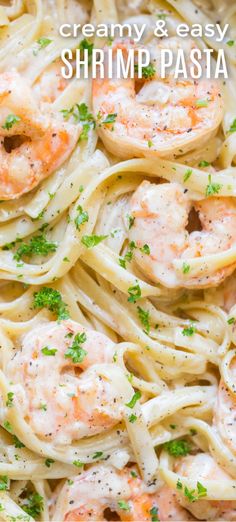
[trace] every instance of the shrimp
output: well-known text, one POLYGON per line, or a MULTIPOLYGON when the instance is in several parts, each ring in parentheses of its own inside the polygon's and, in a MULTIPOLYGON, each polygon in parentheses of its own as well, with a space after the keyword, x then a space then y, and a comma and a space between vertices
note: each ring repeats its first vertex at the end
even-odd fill
MULTIPOLYGON (((228 446, 233 453, 236 454, 236 424, 235 420, 236 418, 236 393, 234 394, 226 385, 222 379, 221 379, 218 390, 217 400, 215 410, 214 419, 214 423, 221 436, 224 441, 228 446)), ((232 374, 232 379, 235 384, 236 382, 236 359, 234 359, 230 366, 232 374)), ((234 388, 236 388, 234 384, 234 388)))
POLYGON ((64 79, 61 74, 61 67, 63 64, 59 59, 49 65, 43 72, 40 76, 36 83, 34 84, 33 89, 35 95, 39 103, 53 103, 64 90, 68 84, 68 80, 64 79))
MULTIPOLYGON (((173 498, 170 494, 169 488, 165 487, 157 493, 152 493, 139 477, 136 467, 128 468, 119 471, 112 466, 97 465, 91 467, 72 480, 72 484, 65 484, 58 500, 58 509, 60 505, 60 520, 62 515, 63 522, 95 521, 116 520, 118 514, 119 520, 126 521, 147 521, 158 520, 157 515, 159 515, 161 521, 168 520, 173 520, 184 521, 189 520, 187 513, 173 498)), ((59 514, 56 508, 53 520, 58 520, 59 514)))
POLYGON ((184 268, 185 258, 197 258, 216 253, 221 253, 236 244, 236 205, 233 197, 213 197, 196 202, 191 201, 183 187, 177 183, 154 184, 144 180, 134 193, 130 200, 128 213, 134 220, 132 227, 128 231, 129 239, 135 242, 137 248, 134 251, 134 258, 138 266, 148 279, 170 288, 188 287, 206 288, 218 285, 233 272, 236 266, 235 264, 225 267, 208 275, 207 272, 200 277, 191 277, 191 271, 179 275, 176 271, 173 262, 178 259, 182 259, 184 268), (190 211, 193 207, 197 211, 202 230, 188 233, 187 228, 190 211), (146 243, 151 253, 142 250, 146 243))
MULTIPOLYGON (((105 75, 104 79, 96 78, 93 82, 93 105, 94 113, 98 114, 101 122, 110 114, 116 115, 115 123, 109 124, 99 124, 98 132, 108 150, 117 156, 125 159, 133 157, 169 157, 175 155, 181 155, 203 144, 215 134, 223 117, 223 107, 221 94, 217 83, 213 80, 202 79, 198 80, 176 80, 172 71, 166 79, 161 78, 160 65, 160 54, 162 50, 168 48, 174 53, 179 49, 184 50, 187 57, 195 45, 192 40, 184 40, 180 38, 167 38, 162 41, 148 44, 148 48, 155 68, 146 71, 147 78, 140 81, 135 78, 116 78, 108 79, 105 75)), ((113 70, 117 65, 116 51, 122 52, 123 59, 127 58, 128 49, 132 49, 137 53, 137 46, 129 40, 122 41, 116 40, 113 44, 113 70)), ((104 51, 108 62, 109 48, 105 47, 104 51)))
POLYGON ((48 112, 43 114, 39 109, 31 89, 23 78, 16 71, 0 74, 0 135, 1 139, 0 146, 0 198, 7 200, 14 199, 31 190, 41 181, 62 165, 72 152, 78 140, 82 128, 62 121, 60 117, 48 112))
POLYGON ((114 426, 122 418, 121 399, 116 389, 109 380, 100 376, 95 370, 95 364, 102 363, 112 363, 115 346, 113 342, 103 334, 92 330, 87 330, 72 320, 64 320, 59 325, 56 321, 41 325, 32 330, 23 337, 21 350, 17 352, 9 363, 7 369, 7 374, 12 382, 17 403, 35 433, 43 440, 52 440, 58 444, 66 444, 85 436, 96 434, 114 426))
MULTIPOLYGON (((218 481, 220 483, 225 483, 230 480, 232 480, 230 476, 223 470, 222 470, 210 455, 205 453, 201 453, 194 456, 188 456, 178 460, 177 464, 175 466, 175 471, 184 477, 187 477, 191 479, 197 479, 204 487, 204 480, 218 481)), ((189 502, 188 500, 181 496, 181 504, 185 507, 187 507, 196 518, 200 520, 215 520, 236 521, 236 501, 228 501, 206 500, 202 499, 194 502, 189 502)))

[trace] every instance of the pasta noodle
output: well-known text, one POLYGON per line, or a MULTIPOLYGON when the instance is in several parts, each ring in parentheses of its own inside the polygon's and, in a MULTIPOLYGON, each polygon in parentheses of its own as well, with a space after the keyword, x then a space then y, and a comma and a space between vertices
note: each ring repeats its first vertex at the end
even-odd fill
POLYGON ((179 0, 93 0, 2 0, 0 7, 0 133, 1 137, 0 188, 0 515, 1 522, 25 521, 133 520, 139 521, 236 520, 236 439, 235 435, 236 389, 236 279, 236 108, 235 87, 236 11, 235 2, 179 0), (157 43, 153 44, 153 30, 157 19, 166 21, 169 36, 158 42, 159 46, 194 46, 193 41, 178 39, 175 34, 178 23, 229 24, 228 34, 221 43, 215 38, 197 38, 198 49, 213 48, 215 60, 219 50, 224 49, 230 71, 227 81, 161 79, 152 63, 141 81, 96 79, 63 79, 61 53, 66 46, 72 52, 118 46, 124 53, 134 43, 128 40, 85 39, 81 36, 62 38, 58 30, 61 24, 146 23, 147 29, 140 44, 150 46, 155 57, 157 43))

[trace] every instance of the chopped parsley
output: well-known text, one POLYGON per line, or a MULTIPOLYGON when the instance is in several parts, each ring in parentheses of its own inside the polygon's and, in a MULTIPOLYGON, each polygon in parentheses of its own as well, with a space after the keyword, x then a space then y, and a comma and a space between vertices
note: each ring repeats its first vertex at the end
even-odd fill
POLYGON ((182 490, 183 486, 179 478, 178 479, 176 485, 177 489, 182 490))
POLYGON ((99 451, 95 452, 92 458, 95 459, 97 459, 103 456, 103 452, 99 451))
POLYGON ((74 462, 73 460, 73 465, 77 466, 75 467, 80 467, 84 466, 84 463, 79 460, 75 460, 74 462))
POLYGON ((198 166, 201 168, 203 168, 208 166, 211 164, 207 161, 203 160, 199 162, 198 166))
POLYGON ((14 114, 9 114, 6 118, 5 122, 2 126, 3 129, 10 130, 13 126, 14 124, 18 123, 21 119, 21 118, 14 114))
POLYGON ((130 507, 128 503, 126 501, 122 500, 118 501, 118 504, 119 508, 125 511, 130 511, 130 507))
POLYGON ((81 240, 82 244, 88 248, 92 248, 96 246, 108 237, 107 235, 100 235, 102 236, 94 235, 84 235, 81 240))
POLYGON ((7 396, 6 406, 9 408, 13 406, 14 394, 13 392, 9 392, 8 391, 7 396))
POLYGON ((136 218, 130 215, 127 215, 128 223, 128 229, 130 230, 134 224, 135 219, 136 218))
POLYGON ((126 262, 131 262, 131 261, 133 257, 133 251, 136 247, 136 245, 134 241, 131 241, 128 246, 129 248, 126 253, 124 257, 120 257, 119 259, 119 263, 125 270, 126 268, 126 262))
POLYGON ((190 269, 190 265, 184 262, 182 266, 182 270, 183 274, 185 274, 189 273, 190 269))
POLYGON ((234 45, 235 41, 233 40, 229 40, 225 43, 230 47, 232 47, 234 45))
POLYGON ((128 302, 132 303, 136 303, 137 300, 141 298, 141 290, 139 284, 133 286, 128 288, 128 292, 129 296, 128 298, 128 302))
POLYGON ((92 56, 94 44, 89 42, 87 39, 83 39, 80 43, 79 48, 81 51, 87 50, 88 52, 88 65, 91 65, 92 61, 92 56))
POLYGON ((236 318, 232 317, 228 319, 227 322, 229 325, 234 324, 235 320, 235 319, 236 318))
POLYGON ((105 125, 109 124, 114 123, 117 117, 117 113, 109 113, 106 117, 106 118, 100 123, 105 125))
POLYGON ((137 416, 135 414, 131 414, 129 417, 129 421, 130 423, 134 423, 137 419, 137 416))
POLYGON ((43 512, 44 508, 44 504, 43 497, 36 492, 35 493, 31 493, 27 498, 23 500, 21 504, 21 508, 29 515, 33 518, 35 519, 37 517, 43 512))
POLYGON ((42 37, 37 40, 37 44, 39 45, 39 50, 46 48, 51 42, 52 44, 52 40, 48 38, 44 37, 42 37))
POLYGON ((71 117, 73 117, 75 123, 81 123, 83 128, 82 127, 82 132, 80 136, 79 141, 88 139, 88 133, 91 127, 93 130, 96 126, 96 122, 91 112, 90 114, 88 107, 85 103, 80 103, 82 104, 76 104, 69 109, 65 109, 61 110, 61 114, 62 113, 65 120, 67 120, 71 117))
POLYGON ((146 311, 139 306, 138 305, 137 311, 138 309, 138 316, 140 320, 145 329, 144 331, 148 336, 150 332, 150 315, 149 311, 146 311))
POLYGON ((229 131, 227 132, 232 133, 236 132, 236 118, 235 118, 230 127, 229 131))
MULTIPOLYGON (((198 480, 197 485, 197 492, 195 489, 191 490, 190 491, 186 485, 184 488, 184 495, 188 498, 189 502, 194 502, 198 500, 207 496, 207 488, 205 488, 198 480)), ((179 478, 176 485, 177 489, 182 490, 183 488, 183 486, 180 480, 179 478)))
MULTIPOLYGON (((151 63, 147 66, 142 67, 142 78, 147 79, 151 79, 155 76, 156 70, 154 66, 151 63)), ((134 67, 135 72, 138 72, 139 70, 139 65, 137 64, 135 64, 134 67)))
POLYGON ((59 320, 68 319, 69 315, 67 308, 67 304, 63 302, 60 292, 52 288, 48 287, 43 287, 42 289, 34 293, 34 297, 33 306, 35 308, 42 308, 44 307, 56 314, 59 320))
POLYGON ((208 180, 209 184, 207 185, 206 192, 206 197, 211 196, 219 193, 219 192, 222 187, 222 185, 217 183, 212 183, 212 179, 210 174, 208 177, 208 180))
POLYGON ((54 459, 48 458, 45 460, 45 463, 46 467, 50 468, 51 464, 52 464, 56 461, 52 460, 54 459))
POLYGON ((12 433, 13 429, 12 426, 8 420, 7 420, 5 421, 4 421, 3 425, 4 427, 8 432, 12 433))
POLYGON ((198 480, 197 484, 198 496, 198 498, 202 498, 206 496, 207 496, 207 488, 205 488, 198 480))
POLYGON ((79 205, 77 208, 77 210, 79 213, 77 217, 76 217, 74 221, 77 229, 80 231, 80 226, 86 222, 88 222, 89 218, 88 213, 87 211, 83 211, 82 207, 79 205))
POLYGON ((145 254, 148 255, 150 255, 150 248, 148 244, 144 244, 144 246, 140 248, 140 251, 145 254))
MULTIPOLYGON (((37 255, 46 256, 50 253, 56 252, 57 247, 57 243, 48 241, 43 233, 38 236, 34 236, 30 239, 29 243, 25 243, 18 239, 21 244, 16 251, 13 257, 16 261, 20 261, 24 256, 28 257, 32 257, 33 255, 37 255)), ((12 244, 3 245, 5 250, 12 248, 9 246, 12 244)), ((15 247, 15 242, 13 242, 11 247, 15 247)))
POLYGON ((182 439, 183 440, 179 439, 180 440, 173 440, 166 442, 163 446, 166 450, 171 456, 178 457, 185 456, 190 453, 190 449, 191 449, 189 444, 186 440, 182 439))
POLYGON ((137 473, 133 470, 132 469, 130 473, 133 478, 137 478, 138 477, 137 473))
POLYGON ((26 446, 18 439, 16 435, 13 435, 13 440, 15 448, 20 449, 26 446))
POLYGON ((189 490, 187 486, 185 486, 184 489, 184 494, 187 498, 189 501, 190 502, 195 502, 197 500, 197 496, 195 494, 195 490, 193 489, 194 490, 189 490))
POLYGON ((0 475, 0 490, 2 491, 6 491, 8 488, 8 477, 6 475, 2 475, 1 477, 0 475))
POLYGON ((185 182, 189 179, 192 174, 193 170, 192 172, 192 169, 187 169, 186 173, 184 175, 183 181, 185 182))
POLYGON ((125 404, 125 405, 131 409, 133 409, 137 402, 141 397, 141 393, 142 392, 139 391, 135 392, 133 396, 129 402, 125 404))
POLYGON ((195 103, 196 107, 202 108, 200 107, 207 107, 209 103, 209 100, 207 99, 200 99, 196 100, 196 105, 195 103))
POLYGON ((71 346, 69 347, 65 353, 65 358, 71 358, 74 364, 75 363, 81 363, 84 359, 87 354, 87 350, 86 352, 81 345, 86 341, 86 334, 84 333, 79 333, 75 336, 71 346))
POLYGON ((159 522, 158 512, 158 508, 157 506, 153 506, 150 510, 151 520, 153 522, 159 522))
POLYGON ((55 356, 55 355, 57 351, 57 349, 49 349, 46 345, 45 347, 41 349, 41 351, 44 355, 49 356, 55 356))
POLYGON ((187 336, 188 336, 188 337, 193 335, 196 331, 196 329, 194 325, 190 325, 190 326, 183 329, 182 331, 182 335, 187 336))

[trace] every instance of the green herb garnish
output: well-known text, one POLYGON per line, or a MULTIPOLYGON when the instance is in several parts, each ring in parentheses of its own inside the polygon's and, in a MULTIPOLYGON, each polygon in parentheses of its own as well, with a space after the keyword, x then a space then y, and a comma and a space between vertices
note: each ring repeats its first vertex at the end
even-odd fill
POLYGON ((171 456, 178 457, 185 456, 190 453, 190 449, 191 449, 189 444, 186 440, 182 439, 183 440, 179 439, 180 440, 173 440, 166 442, 163 446, 166 450, 171 456))
POLYGON ((137 402, 141 397, 141 393, 142 392, 139 391, 135 392, 133 396, 129 402, 125 404, 128 407, 132 409, 133 409, 137 402))
POLYGON ((65 353, 65 357, 67 358, 71 358, 73 362, 73 363, 77 364, 82 362, 87 354, 87 350, 86 352, 81 345, 86 341, 86 334, 84 333, 78 333, 74 338, 72 345, 69 347, 65 353))
POLYGON ((150 332, 150 315, 149 311, 146 311, 139 306, 138 305, 137 311, 138 309, 138 316, 140 320, 145 329, 144 331, 148 336, 150 332))
POLYGON ((212 183, 212 179, 210 174, 208 177, 208 180, 209 184, 207 185, 206 192, 206 197, 211 196, 219 193, 219 192, 222 187, 222 185, 217 183, 212 183))
POLYGON ((69 315, 67 308, 67 304, 63 302, 60 292, 52 288, 48 287, 43 287, 42 289, 34 293, 34 297, 33 306, 35 308, 46 308, 56 314, 59 320, 68 319, 69 315))
POLYGON ((2 126, 3 129, 10 130, 12 128, 14 124, 18 123, 21 119, 21 118, 16 115, 13 114, 9 114, 6 118, 5 122, 2 126))
POLYGON ((20 507, 29 515, 33 518, 37 517, 43 512, 44 508, 44 504, 43 497, 36 492, 35 493, 31 493, 27 498, 23 500, 20 507))
POLYGON ((14 394, 13 392, 8 392, 7 394, 7 398, 6 405, 9 409, 10 408, 13 406, 14 394))
POLYGON ((133 286, 128 288, 128 293, 129 295, 128 302, 132 303, 136 303, 137 300, 141 298, 141 290, 139 284, 133 286))
POLYGON ((107 235, 100 235, 102 236, 94 235, 84 235, 81 240, 82 244, 88 248, 92 248, 96 246, 108 237, 107 235))
POLYGON ((55 356, 55 355, 57 351, 57 349, 49 349, 46 345, 45 347, 41 349, 41 351, 44 355, 49 356, 55 356))

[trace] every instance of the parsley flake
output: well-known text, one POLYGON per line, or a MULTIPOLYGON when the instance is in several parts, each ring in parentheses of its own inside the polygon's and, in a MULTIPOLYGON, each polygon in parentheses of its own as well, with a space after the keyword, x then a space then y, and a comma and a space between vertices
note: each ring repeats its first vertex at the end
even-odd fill
POLYGON ((208 197, 219 193, 219 192, 222 187, 222 185, 217 183, 212 183, 212 179, 210 174, 208 177, 208 180, 209 184, 207 185, 206 192, 206 196, 208 197))
POLYGON ((129 402, 125 404, 125 405, 131 409, 133 409, 137 402, 141 397, 141 393, 142 392, 139 391, 135 392, 133 396, 129 402))
POLYGON ((67 308, 67 304, 63 302, 60 292, 52 288, 48 287, 43 287, 42 289, 34 293, 34 297, 33 306, 35 308, 42 308, 44 307, 53 312, 58 316, 58 320, 68 319, 69 315, 67 308))
POLYGON ((208 166, 211 164, 207 161, 203 160, 199 162, 198 166, 201 168, 203 168, 208 166))
POLYGON ((21 504, 21 508, 29 515, 33 518, 35 519, 37 517, 43 512, 44 508, 44 502, 43 497, 36 492, 35 493, 31 493, 27 498, 23 500, 21 504))
POLYGON ((73 363, 77 364, 82 362, 87 354, 87 350, 86 352, 81 345, 85 342, 87 338, 85 333, 78 333, 74 338, 72 345, 69 347, 65 353, 65 358, 71 358, 73 362, 73 363))
POLYGON ((7 394, 7 398, 6 405, 9 409, 10 408, 13 406, 14 394, 13 392, 8 392, 7 394))
POLYGON ((55 356, 55 355, 57 351, 57 349, 49 349, 46 345, 45 347, 41 349, 41 351, 44 355, 49 356, 55 356))
POLYGON ((184 175, 183 181, 185 182, 189 179, 192 174, 193 170, 192 172, 192 169, 187 169, 186 173, 184 175))
POLYGON ((96 246, 108 237, 107 235, 100 235, 102 236, 94 235, 84 235, 81 240, 82 244, 88 248, 92 248, 96 246))
POLYGON ((129 296, 128 298, 128 302, 132 303, 136 303, 137 300, 141 298, 141 290, 139 284, 133 286, 128 288, 128 292, 129 296))
POLYGON ((83 211, 82 207, 79 205, 77 208, 77 210, 79 213, 77 217, 76 217, 74 221, 77 229, 80 231, 80 226, 86 222, 88 222, 89 218, 88 213, 87 211, 83 211))
POLYGON ((139 306, 138 305, 137 311, 138 309, 138 316, 140 320, 145 329, 144 331, 148 336, 150 332, 150 315, 149 311, 146 311, 139 306))
POLYGON ((125 511, 130 511, 130 507, 128 503, 126 501, 122 500, 118 501, 118 504, 119 508, 125 511))
POLYGON ((21 119, 21 118, 14 114, 9 114, 6 118, 5 122, 2 126, 3 129, 10 130, 14 124, 18 123, 21 119))
POLYGON ((178 457, 185 456, 190 453, 190 447, 189 443, 185 440, 184 439, 180 439, 178 440, 173 440, 166 442, 163 446, 166 450, 171 456, 178 457))
POLYGON ((184 262, 182 266, 182 270, 183 274, 185 274, 189 273, 190 269, 190 265, 184 262))
POLYGON ((190 325, 190 326, 183 329, 182 331, 182 335, 187 336, 188 336, 188 337, 193 335, 196 331, 196 329, 194 325, 190 325))
POLYGON ((236 118, 235 118, 230 127, 229 131, 227 132, 232 133, 236 132, 236 118))

